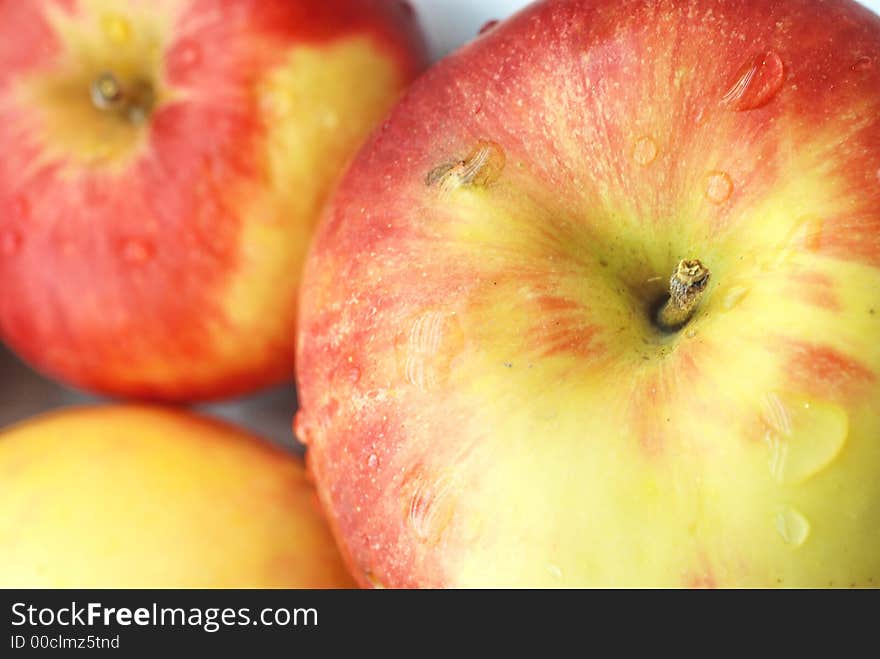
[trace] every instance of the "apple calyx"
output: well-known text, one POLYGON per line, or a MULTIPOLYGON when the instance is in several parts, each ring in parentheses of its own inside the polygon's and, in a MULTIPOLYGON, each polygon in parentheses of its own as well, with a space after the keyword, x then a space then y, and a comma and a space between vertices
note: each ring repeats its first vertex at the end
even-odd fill
POLYGON ((101 111, 115 113, 134 124, 140 124, 144 122, 151 112, 155 99, 155 95, 151 84, 144 81, 138 81, 128 86, 124 86, 112 72, 104 72, 94 79, 90 88, 90 94, 92 102, 95 108, 101 111))
POLYGON ((679 329, 691 319, 708 285, 711 273, 698 259, 680 260, 670 280, 670 297, 657 313, 656 322, 659 327, 665 331, 671 332, 679 329))

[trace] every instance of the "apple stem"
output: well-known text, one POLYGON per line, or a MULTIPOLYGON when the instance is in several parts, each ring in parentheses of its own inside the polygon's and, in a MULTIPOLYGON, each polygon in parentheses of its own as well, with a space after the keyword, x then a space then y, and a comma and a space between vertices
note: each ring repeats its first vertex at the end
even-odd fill
POLYGON ((91 85, 90 92, 92 103, 98 110, 119 113, 133 123, 141 123, 145 120, 153 106, 154 96, 151 85, 142 82, 133 85, 129 88, 125 88, 116 76, 109 72, 104 72, 94 79, 91 85))
POLYGON ((710 279, 710 272, 698 259, 680 260, 670 280, 670 297, 657 314, 656 321, 659 327, 667 331, 675 331, 688 322, 697 308, 710 279))

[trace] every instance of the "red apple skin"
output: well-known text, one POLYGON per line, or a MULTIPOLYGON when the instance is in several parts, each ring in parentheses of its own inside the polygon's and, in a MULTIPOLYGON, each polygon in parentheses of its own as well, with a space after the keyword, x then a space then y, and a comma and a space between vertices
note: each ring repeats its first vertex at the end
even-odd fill
POLYGON ((412 587, 479 585, 876 585, 880 575, 880 492, 876 486, 880 452, 880 351, 880 19, 852 2, 801 0, 551 0, 536 3, 437 65, 415 84, 353 162, 320 226, 305 268, 296 370, 301 404, 295 425, 336 535, 361 585, 412 587), (849 440, 836 462, 797 491, 777 484, 767 466, 768 413, 762 412, 761 395, 776 388, 827 403, 821 418, 834 425, 841 409, 849 413, 849 440), (678 259, 698 256, 714 273, 692 338, 655 336, 635 292, 645 282, 667 280, 678 259), (436 167, 455 165, 487 139, 503 148, 506 163, 491 184, 442 189, 436 167), (763 512, 766 505, 795 501, 807 513, 763 512), (739 304, 733 281, 745 281, 752 292, 739 304), (594 273, 612 270, 619 288, 611 289, 594 273), (794 224, 813 209, 823 225, 794 224), (754 58, 761 58, 754 79, 743 78, 754 58), (759 277, 758 260, 780 258, 759 277), (699 500, 713 513, 693 511, 699 500))
POLYGON ((427 65, 426 49, 411 6, 399 0, 170 0, 154 3, 89 0, 0 1, 0 205, 0 337, 35 368, 77 386, 109 395, 178 401, 227 397, 292 378, 297 288, 307 245, 322 203, 347 160, 407 84, 427 65), (87 84, 106 69, 129 79, 140 75, 153 85, 158 98, 144 125, 133 127, 92 108, 87 84))

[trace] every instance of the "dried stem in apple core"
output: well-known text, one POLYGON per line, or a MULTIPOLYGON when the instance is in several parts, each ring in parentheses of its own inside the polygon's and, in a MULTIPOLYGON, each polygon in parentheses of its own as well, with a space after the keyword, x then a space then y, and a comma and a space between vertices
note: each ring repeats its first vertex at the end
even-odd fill
POLYGON ((96 109, 108 112, 117 112, 133 123, 142 123, 147 117, 152 109, 154 101, 154 94, 152 86, 144 81, 133 84, 129 87, 125 87, 113 73, 104 72, 94 79, 91 85, 90 92, 92 103, 96 109))
POLYGON ((659 327, 667 331, 673 331, 679 329, 690 319, 697 308, 710 279, 710 272, 698 259, 680 260, 670 280, 670 298, 658 312, 656 321, 659 327))

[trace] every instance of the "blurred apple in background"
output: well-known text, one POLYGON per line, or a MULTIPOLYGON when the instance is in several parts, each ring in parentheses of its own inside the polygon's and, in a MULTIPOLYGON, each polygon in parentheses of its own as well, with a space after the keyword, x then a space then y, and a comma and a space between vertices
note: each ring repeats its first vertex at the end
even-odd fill
POLYGON ((302 407, 296 424, 334 530, 361 583, 390 586, 865 586, 880 584, 880 94, 880 18, 848 0, 548 0, 489 30, 420 79, 357 158, 318 231, 304 278, 297 371, 302 407))
POLYGON ((0 295, 0 335, 35 368, 78 386, 107 394, 175 400, 212 398, 242 393, 289 378, 292 374, 296 296, 302 260, 320 206, 348 158, 427 59, 412 7, 399 0, 187 0, 151 2, 92 0, 18 2, 0 1, 0 295))
POLYGON ((0 587, 350 587, 353 583, 342 563, 299 459, 230 426, 187 414, 149 407, 119 407, 71 408, 15 426, 0 434, 0 587))

